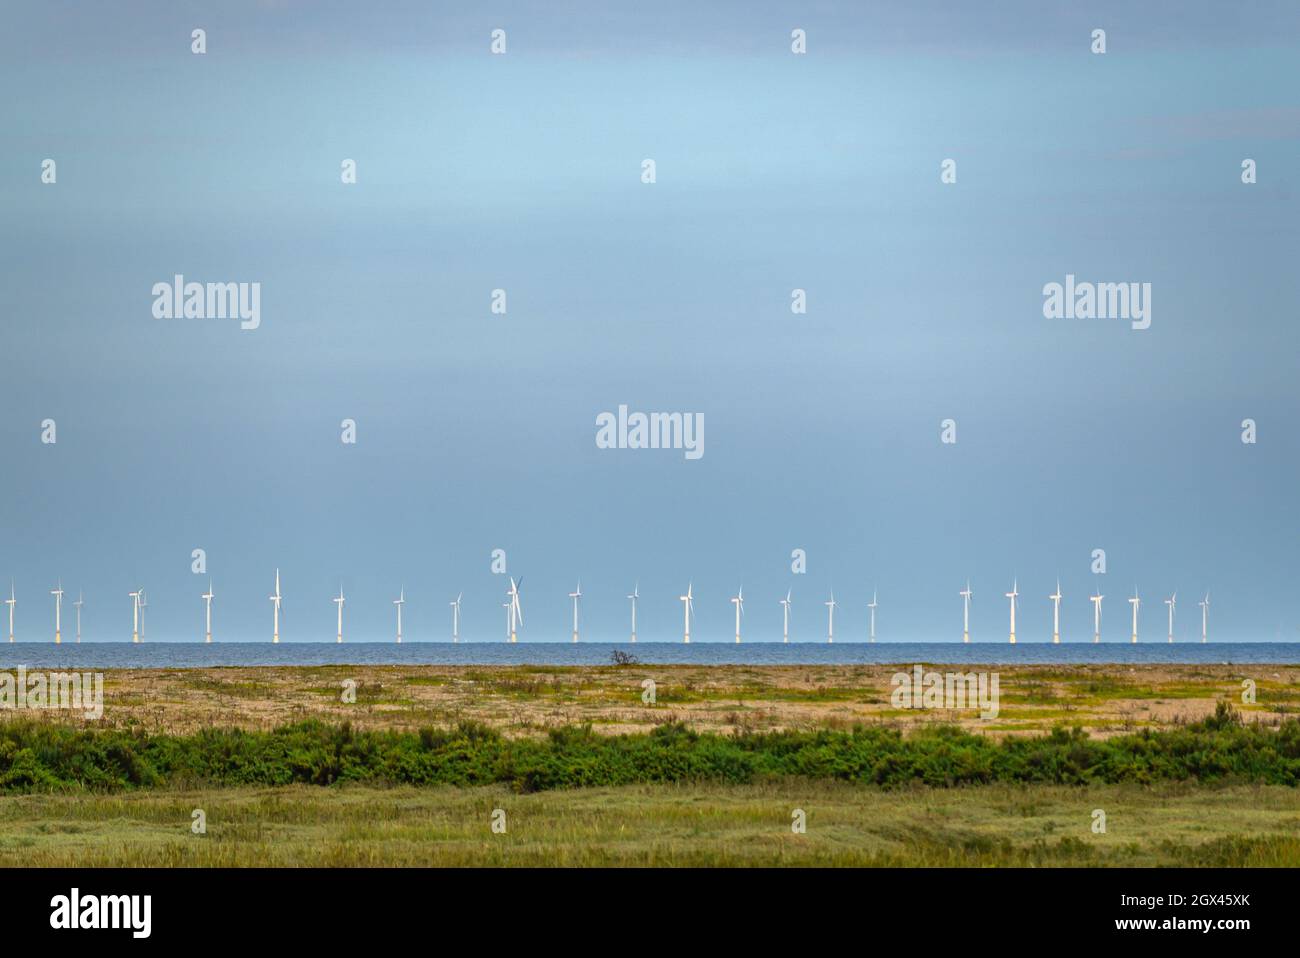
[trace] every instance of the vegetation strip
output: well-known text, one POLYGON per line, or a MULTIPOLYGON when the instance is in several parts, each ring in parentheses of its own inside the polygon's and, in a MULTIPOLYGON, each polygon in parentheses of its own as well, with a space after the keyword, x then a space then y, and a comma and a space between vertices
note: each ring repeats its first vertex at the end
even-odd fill
POLYGON ((79 729, 61 724, 26 721, 0 724, 0 792, 104 790, 161 786, 331 784, 338 782, 464 786, 500 783, 525 792, 559 788, 698 781, 738 784, 783 777, 853 781, 891 787, 917 782, 938 787, 1008 782, 1072 784, 1174 781, 1241 782, 1295 786, 1300 782, 1300 722, 1289 718, 1276 729, 1244 724, 1232 709, 1222 703, 1214 716, 1185 727, 1095 740, 1082 731, 1057 728, 1045 736, 992 740, 949 726, 933 726, 907 734, 881 726, 862 726, 849 731, 793 731, 724 735, 697 732, 678 724, 663 725, 648 733, 604 737, 581 725, 553 730, 545 740, 512 740, 477 722, 416 732, 360 730, 313 720, 266 731, 211 729, 184 735, 110 729, 79 729))

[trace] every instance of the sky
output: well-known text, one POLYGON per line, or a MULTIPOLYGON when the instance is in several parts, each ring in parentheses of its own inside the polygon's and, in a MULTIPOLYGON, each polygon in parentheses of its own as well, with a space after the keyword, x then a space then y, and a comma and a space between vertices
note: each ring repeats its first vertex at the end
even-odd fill
POLYGON ((1141 638, 1164 640, 1167 596, 1178 593, 1177 639, 1200 638, 1199 601, 1207 590, 1215 641, 1296 641, 1299 273, 1300 5, 1281 3, 656 3, 7 3, 0 13, 0 522, 0 580, 15 580, 19 641, 52 639, 55 584, 84 593, 83 641, 129 641, 134 588, 148 591, 147 641, 200 641, 209 575, 216 641, 269 641, 275 569, 284 588, 283 641, 332 641, 341 582, 349 641, 391 641, 401 588, 407 641, 447 641, 458 592, 465 641, 503 640, 505 576, 492 572, 493 549, 523 581, 523 641, 568 641, 574 584, 582 582, 584 639, 619 640, 629 632, 629 592, 639 583, 639 639, 681 640, 683 591, 694 583, 697 642, 733 639, 733 595, 744 586, 746 640, 780 640, 782 596, 793 590, 792 641, 824 641, 832 589, 837 642, 866 640, 870 594, 877 590, 879 641, 961 641, 961 589, 970 578, 972 639, 1007 641, 1009 587, 1019 581, 1019 641, 1049 641, 1057 576, 1064 641, 1092 639, 1092 591, 1103 592, 1103 640, 1127 641, 1132 590, 1143 596, 1141 638), (260 327, 222 319, 155 319, 152 287, 181 273, 190 281, 261 283, 260 327), (1078 281, 1151 283, 1151 324, 1044 317, 1043 286, 1078 281), (702 415, 705 451, 597 448, 596 417, 619 408, 702 415), (807 313, 791 312, 791 290, 806 289, 807 313), (207 53, 191 53, 193 29, 206 30, 207 53), (506 314, 491 312, 492 290, 507 291, 506 314), (791 52, 793 29, 806 30, 807 53, 791 52), (1257 183, 1241 183, 1244 158, 1256 161, 1257 183), (956 160, 956 183, 940 182, 943 160, 956 160), (940 442, 943 420, 956 421, 956 443, 940 442), (356 161, 357 183, 341 182, 343 160, 356 161), (205 550, 207 575, 193 573, 193 549, 205 550), (356 443, 341 442, 343 419, 356 421, 356 443), (42 183, 43 160, 56 160, 57 182, 42 183))

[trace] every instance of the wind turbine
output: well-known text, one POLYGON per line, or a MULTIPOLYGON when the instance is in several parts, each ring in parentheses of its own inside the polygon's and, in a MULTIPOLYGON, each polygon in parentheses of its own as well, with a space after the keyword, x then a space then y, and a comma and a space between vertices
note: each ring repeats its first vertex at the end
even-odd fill
POLYGON ((789 619, 789 613, 791 602, 791 596, 792 590, 788 590, 786 598, 781 600, 780 603, 783 607, 783 642, 788 644, 789 638, 789 633, 788 629, 789 619))
POLYGON ((459 636, 458 632, 460 605, 461 600, 463 596, 463 592, 458 594, 457 599, 449 603, 453 610, 453 643, 458 643, 459 636))
POLYGON ((201 596, 205 601, 205 622, 206 626, 205 635, 205 644, 210 644, 212 640, 211 625, 211 603, 214 596, 211 579, 210 578, 209 589, 201 596))
POLYGON ((11 597, 3 601, 8 606, 9 628, 9 643, 15 642, 13 625, 14 621, 14 607, 16 604, 16 599, 14 593, 14 584, 11 578, 11 597))
POLYGON ((1094 604, 1094 644, 1100 643, 1100 635, 1101 603, 1104 596, 1098 593, 1091 596, 1090 599, 1094 604))
POLYGON ((337 627, 336 644, 342 644, 343 640, 342 626, 343 612, 345 601, 344 592, 340 581, 340 588, 338 596, 332 599, 337 608, 337 627))
POLYGON ((963 630, 963 643, 969 643, 969 610, 970 600, 973 594, 968 580, 966 588, 958 593, 963 597, 964 601, 963 630))
POLYGON ((636 608, 639 597, 639 581, 634 586, 634 592, 626 597, 631 600, 631 611, 632 621, 631 642, 636 643, 636 608))
POLYGON ((1140 603, 1138 592, 1135 585, 1135 595, 1127 600, 1132 606, 1132 632, 1131 643, 1136 644, 1138 640, 1138 614, 1140 603))
POLYGON ((508 592, 509 599, 510 643, 517 643, 517 628, 522 625, 522 615, 519 588, 522 584, 522 577, 517 584, 512 576, 510 582, 510 588, 508 592))
POLYGON ((833 644, 833 619, 834 611, 837 605, 833 595, 832 589, 830 600, 824 603, 828 608, 828 644, 833 644))
POLYGON ((506 632, 507 642, 511 641, 512 617, 512 605, 510 601, 507 601, 501 604, 506 611, 506 632))
POLYGON ((275 578, 275 593, 268 598, 273 602, 274 617, 273 644, 279 644, 279 622, 282 598, 280 584, 279 571, 277 567, 275 578))
POLYGON ((739 645, 741 641, 740 630, 741 618, 743 614, 743 586, 738 590, 738 595, 730 600, 736 607, 735 625, 736 629, 735 636, 735 643, 739 645))
POLYGON ((693 583, 688 583, 688 590, 685 595, 679 596, 679 600, 684 603, 684 617, 685 623, 684 640, 684 644, 690 644, 690 626, 693 613, 693 583))
POLYGON ((81 636, 81 607, 85 604, 81 592, 79 589, 79 597, 77 601, 73 603, 76 609, 76 644, 80 644, 81 636))
POLYGON ((147 598, 144 590, 141 588, 139 598, 140 614, 139 629, 140 639, 143 643, 145 636, 145 610, 147 607, 147 598))
POLYGON ((1208 590, 1204 599, 1199 604, 1202 609, 1202 643, 1206 645, 1207 639, 1207 619, 1208 607, 1210 603, 1208 590))
POLYGON ((576 644, 579 640, 579 627, 578 623, 579 611, 579 601, 582 595, 581 590, 580 579, 575 592, 569 593, 569 597, 573 600, 573 625, 572 640, 576 644))
POLYGON ((402 607, 405 601, 404 596, 404 587, 402 587, 399 596, 399 600, 393 600, 393 604, 397 607, 397 629, 396 640, 397 644, 401 644, 402 640, 402 607))
POLYGON ((61 644, 61 604, 64 593, 62 589, 60 580, 55 590, 51 590, 51 594, 55 596, 56 602, 56 620, 55 645, 61 644))
POLYGON ((1173 625, 1176 602, 1176 591, 1169 599, 1165 600, 1165 604, 1169 607, 1169 628, 1168 641, 1171 645, 1174 641, 1173 630, 1173 625))
POLYGON ((1010 599, 1010 644, 1016 644, 1016 634, 1015 630, 1016 620, 1016 612, 1018 593, 1018 580, 1013 580, 1013 590, 1004 595, 1010 599))
POLYGON ((877 593, 873 587, 873 599, 868 605, 870 612, 870 619, 869 642, 874 645, 875 639, 875 610, 877 606, 877 593))
POLYGON ((133 598, 133 642, 138 644, 140 640, 139 633, 140 603, 141 589, 128 594, 133 598))
POLYGON ((1053 644, 1060 644, 1059 619, 1059 613, 1060 601, 1062 596, 1058 579, 1055 593, 1049 596, 1054 604, 1053 644))

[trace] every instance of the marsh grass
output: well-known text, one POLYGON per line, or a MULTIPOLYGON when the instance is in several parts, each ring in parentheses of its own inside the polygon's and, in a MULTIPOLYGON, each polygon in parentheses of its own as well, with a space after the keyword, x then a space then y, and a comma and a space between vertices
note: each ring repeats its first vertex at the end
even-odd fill
POLYGON ((33 795, 0 797, 0 866, 476 866, 562 866, 597 865, 677 866, 859 865, 872 866, 1300 866, 1300 792, 1279 786, 1194 788, 1179 785, 1009 786, 885 789, 839 782, 786 780, 747 785, 675 784, 588 788, 521 795, 502 787, 377 788, 369 786, 152 790, 112 795, 33 795), (207 814, 207 835, 191 834, 191 812, 200 807, 207 814), (507 833, 493 835, 488 824, 495 808, 506 810, 507 833), (795 836, 789 827, 795 807, 807 814, 807 833, 795 836), (1107 833, 1093 834, 1091 813, 1096 807, 1107 810, 1107 833))

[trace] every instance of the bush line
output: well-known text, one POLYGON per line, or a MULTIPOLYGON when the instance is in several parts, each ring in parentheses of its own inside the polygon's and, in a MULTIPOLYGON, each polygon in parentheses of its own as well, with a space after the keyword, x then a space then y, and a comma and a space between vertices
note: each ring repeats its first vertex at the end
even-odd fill
POLYGON ((114 729, 87 729, 30 721, 0 723, 0 791, 110 791, 133 788, 311 784, 324 786, 344 782, 468 786, 503 783, 521 791, 647 783, 706 781, 739 784, 784 776, 844 780, 893 787, 914 783, 942 787, 1007 782, 1066 784, 1186 781, 1296 785, 1300 782, 1300 722, 1290 718, 1275 729, 1245 724, 1222 703, 1215 716, 1184 727, 1093 740, 1083 730, 1059 728, 1044 736, 990 739, 950 726, 927 727, 907 734, 881 726, 862 726, 849 731, 794 731, 724 735, 697 732, 680 724, 667 724, 647 733, 604 736, 585 726, 560 727, 543 739, 508 739, 477 722, 416 732, 368 731, 312 720, 267 731, 212 729, 181 735, 114 729))

